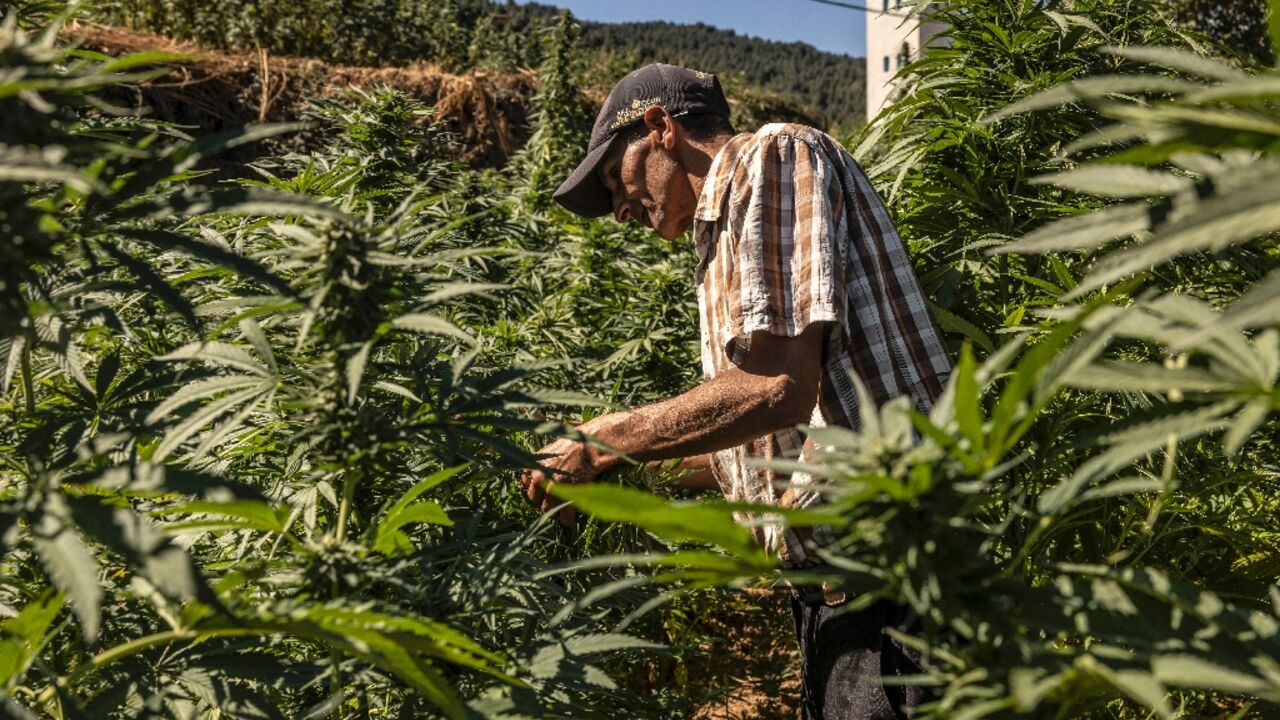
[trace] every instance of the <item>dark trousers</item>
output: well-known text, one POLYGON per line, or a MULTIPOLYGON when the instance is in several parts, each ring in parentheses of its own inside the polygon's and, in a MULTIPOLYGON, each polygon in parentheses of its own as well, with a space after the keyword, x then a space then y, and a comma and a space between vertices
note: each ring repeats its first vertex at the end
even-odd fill
POLYGON ((894 627, 910 635, 919 630, 914 615, 907 607, 882 601, 856 612, 840 612, 840 606, 828 606, 819 599, 796 594, 792 598, 793 620, 802 658, 803 720, 902 720, 911 717, 911 710, 924 700, 924 688, 917 685, 884 684, 881 679, 921 673, 918 653, 901 645, 884 632, 884 627, 894 627))

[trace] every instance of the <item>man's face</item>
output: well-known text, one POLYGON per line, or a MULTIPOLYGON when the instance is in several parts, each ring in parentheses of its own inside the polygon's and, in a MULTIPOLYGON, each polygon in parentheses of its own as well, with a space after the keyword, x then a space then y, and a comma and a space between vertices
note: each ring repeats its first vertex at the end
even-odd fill
POLYGON ((650 131, 640 139, 613 147, 598 170, 602 180, 611 193, 615 218, 620 222, 634 220, 652 229, 663 238, 674 241, 692 224, 697 201, 688 177, 673 146, 681 139, 670 135, 676 123, 669 121, 667 132, 650 131))

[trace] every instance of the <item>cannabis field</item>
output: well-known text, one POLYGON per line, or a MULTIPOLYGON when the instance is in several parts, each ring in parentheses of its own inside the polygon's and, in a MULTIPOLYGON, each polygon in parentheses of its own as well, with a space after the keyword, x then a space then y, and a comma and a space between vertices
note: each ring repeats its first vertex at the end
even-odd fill
MULTIPOLYGON (((111 56, 81 48, 60 32, 73 17, 160 25, 197 40, 195 27, 330 32, 319 2, 240 7, 134 0, 96 7, 9 3, 0 33, 0 705, 8 718, 708 718, 718 679, 699 675, 696 657, 746 590, 825 580, 854 596, 853 607, 888 597, 918 611, 927 673, 909 680, 934 688, 923 716, 943 718, 1262 718, 1280 715, 1280 79, 1269 49, 1238 53, 1155 0, 958 0, 938 4, 951 41, 905 69, 897 102, 844 141, 879 186, 909 247, 957 364, 942 399, 927 417, 905 400, 864 408, 858 429, 813 430, 824 449, 807 469, 826 479, 824 507, 778 520, 832 528, 819 568, 779 571, 720 500, 674 488, 675 466, 640 466, 556 492, 582 511, 572 531, 527 507, 516 479, 537 449, 588 417, 678 394, 699 382, 692 246, 633 227, 571 217, 548 198, 586 144, 588 63, 567 16, 536 35, 509 36, 460 12, 467 3, 390 0, 341 11, 348 24, 374 15, 422 34, 350 30, 379 57, 412 56, 423 37, 472 60, 537 39, 538 85, 529 140, 502 169, 468 168, 427 105, 387 87, 312 99, 297 120, 200 134, 134 107, 137 89, 162 86, 176 58, 160 51, 111 56)), ((1256 25, 1280 47, 1280 2, 1256 25)), ((789 632, 785 605, 748 620, 789 632)))

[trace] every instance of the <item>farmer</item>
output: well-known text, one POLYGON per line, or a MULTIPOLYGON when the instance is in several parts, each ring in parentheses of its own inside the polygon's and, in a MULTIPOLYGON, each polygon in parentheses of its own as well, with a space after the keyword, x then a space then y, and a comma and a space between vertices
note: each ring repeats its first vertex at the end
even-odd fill
MULTIPOLYGON (((769 124, 754 133, 735 134, 729 122, 729 107, 715 75, 657 63, 630 73, 613 88, 594 124, 585 158, 554 195, 570 211, 592 218, 610 213, 620 222, 636 221, 671 241, 692 228, 704 382, 680 396, 636 409, 597 417, 578 429, 637 462, 682 458, 686 487, 718 487, 729 500, 807 508, 821 501, 806 474, 786 476, 748 464, 747 459, 795 457, 807 444, 796 425, 855 427, 859 400, 849 374, 855 373, 878 405, 905 393, 926 410, 939 392, 950 367, 906 252, 882 204, 859 165, 831 136, 799 124, 769 124)), ((845 597, 793 587, 793 619, 803 659, 804 718, 815 720, 861 720, 904 717, 921 698, 917 687, 881 683, 881 675, 919 673, 913 656, 882 631, 887 626, 911 629, 907 608, 882 602, 855 613, 836 613, 845 597)), ((521 478, 529 500, 547 511, 559 503, 545 491, 552 482, 588 482, 623 459, 600 448, 563 438, 543 448, 545 471, 527 471, 521 478)), ((815 563, 811 548, 793 529, 756 525, 751 532, 789 568, 815 563)), ((573 509, 565 507, 560 521, 573 524, 573 509)))

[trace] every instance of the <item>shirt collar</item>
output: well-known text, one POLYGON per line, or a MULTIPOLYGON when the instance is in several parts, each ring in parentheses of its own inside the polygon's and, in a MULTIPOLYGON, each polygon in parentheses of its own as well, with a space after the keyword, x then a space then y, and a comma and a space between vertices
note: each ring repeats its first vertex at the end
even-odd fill
POLYGON ((717 153, 712 162, 703 185, 695 212, 695 220, 714 222, 720 217, 724 196, 731 184, 733 173, 740 155, 749 140, 754 136, 750 133, 742 133, 731 138, 717 153))

